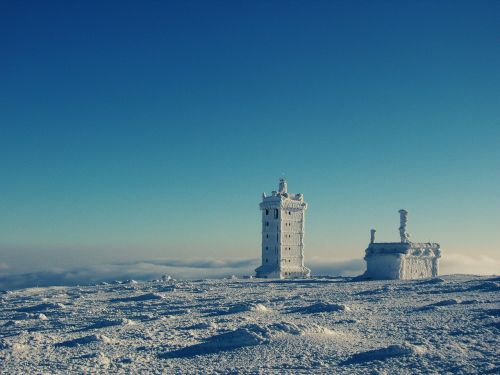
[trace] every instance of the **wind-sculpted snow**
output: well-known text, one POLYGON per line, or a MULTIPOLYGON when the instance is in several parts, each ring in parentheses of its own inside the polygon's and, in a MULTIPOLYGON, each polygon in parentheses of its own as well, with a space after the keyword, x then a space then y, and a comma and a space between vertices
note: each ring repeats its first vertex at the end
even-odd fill
POLYGON ((107 344, 113 343, 115 341, 114 340, 104 335, 100 335, 94 334, 93 335, 85 336, 70 340, 58 343, 55 344, 55 347, 75 347, 77 346, 89 344, 95 342, 99 342, 107 344))
POLYGON ((383 348, 371 350, 365 352, 361 352, 354 355, 342 364, 352 364, 368 362, 373 361, 383 361, 395 357, 399 357, 424 354, 425 352, 425 348, 409 344, 405 342, 406 343, 392 345, 383 348))
POLYGON ((295 308, 291 309, 291 312, 296 312, 306 314, 322 313, 342 311, 349 311, 350 309, 349 307, 343 304, 332 303, 326 302, 318 302, 308 306, 295 308))
POLYGON ((36 312, 45 311, 53 309, 58 309, 66 307, 62 304, 58 303, 42 303, 40 304, 36 304, 38 305, 23 307, 16 310, 19 312, 36 312))
POLYGON ((164 296, 160 294, 156 293, 146 293, 148 294, 144 294, 133 296, 132 296, 121 298, 112 299, 111 302, 138 302, 142 301, 159 300, 164 299, 164 296))
POLYGON ((269 331, 256 325, 253 325, 248 327, 239 328, 233 331, 216 335, 209 338, 204 342, 176 350, 168 353, 160 354, 160 357, 164 358, 185 357, 214 353, 236 349, 241 347, 258 345, 268 341, 269 331))
POLYGON ((500 296, 497 277, 450 276, 425 280, 405 281, 357 281, 347 278, 321 278, 305 280, 217 280, 136 282, 132 280, 86 287, 66 287, 32 288, 0 294, 0 373, 11 374, 41 373, 61 374, 76 373, 296 373, 343 374, 387 373, 396 374, 434 373, 473 374, 499 373, 500 296))

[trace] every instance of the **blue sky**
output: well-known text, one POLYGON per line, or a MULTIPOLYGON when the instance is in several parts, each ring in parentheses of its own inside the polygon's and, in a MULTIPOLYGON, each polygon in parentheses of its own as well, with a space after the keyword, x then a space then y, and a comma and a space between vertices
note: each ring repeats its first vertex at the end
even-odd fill
POLYGON ((500 3, 496 1, 345 1, 169 2, 25 1, 0 4, 0 261, 9 272, 107 262, 163 258, 258 258, 260 229, 258 206, 261 192, 274 190, 281 175, 286 174, 291 192, 302 192, 310 205, 307 215, 306 258, 361 259, 372 226, 380 240, 397 240, 398 209, 405 208, 410 212, 409 230, 415 240, 438 240, 446 253, 500 259, 497 233, 500 222, 500 69, 500 3))

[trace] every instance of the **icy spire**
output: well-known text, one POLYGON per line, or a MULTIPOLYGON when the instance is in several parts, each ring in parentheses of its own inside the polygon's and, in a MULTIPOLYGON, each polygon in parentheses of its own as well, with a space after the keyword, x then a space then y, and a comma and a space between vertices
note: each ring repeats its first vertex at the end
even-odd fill
POLYGON ((406 210, 402 209, 400 211, 399 209, 400 219, 400 225, 399 229, 401 241, 401 243, 408 243, 409 241, 410 234, 406 232, 407 217, 408 213, 406 210))
POLYGON ((279 193, 287 193, 287 183, 285 179, 284 178, 280 178, 279 185, 279 193))

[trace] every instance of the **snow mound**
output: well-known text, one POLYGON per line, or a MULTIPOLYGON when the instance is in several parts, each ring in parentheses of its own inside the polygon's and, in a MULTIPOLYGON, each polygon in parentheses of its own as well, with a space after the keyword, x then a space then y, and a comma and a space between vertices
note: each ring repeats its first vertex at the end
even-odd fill
POLYGON ((311 305, 292 309, 290 312, 294 312, 298 313, 307 314, 322 313, 329 312, 350 311, 349 307, 343 304, 332 303, 326 302, 318 302, 311 305))
POLYGON ((38 314, 38 319, 42 321, 47 321, 48 319, 46 315, 42 313, 38 314))
POLYGON ((338 333, 325 327, 315 324, 311 324, 313 325, 303 327, 301 333, 299 334, 304 335, 311 335, 315 336, 322 335, 337 335, 338 333))
POLYGON ((98 343, 111 344, 115 342, 114 340, 104 335, 96 334, 92 334, 94 335, 90 335, 74 339, 61 342, 54 345, 57 347, 76 347, 93 343, 98 343))
POLYGON ((448 306, 456 305, 461 303, 461 301, 457 299, 447 299, 438 302, 426 305, 417 309, 422 311, 429 310, 437 309, 441 307, 448 306))
POLYGON ((136 322, 130 319, 124 318, 123 318, 119 320, 120 325, 125 326, 135 325, 136 323, 136 322))
POLYGON ((165 296, 161 294, 157 293, 148 293, 144 294, 135 296, 120 298, 112 299, 111 302, 139 302, 144 301, 161 300, 165 298, 165 296))
POLYGON ((281 333, 285 333, 295 335, 300 335, 302 332, 301 328, 297 325, 292 323, 286 322, 280 322, 278 323, 274 323, 270 325, 269 324, 269 329, 274 332, 281 333))
POLYGON ((287 334, 304 336, 305 335, 319 336, 324 335, 337 335, 337 332, 333 331, 330 329, 317 324, 296 324, 288 322, 281 322, 277 323, 273 323, 267 327, 271 334, 287 334))
POLYGON ((11 348, 13 352, 20 352, 27 351, 29 348, 29 346, 25 344, 19 343, 14 343, 11 348))
POLYGON ((95 364, 99 366, 108 367, 111 363, 111 361, 105 354, 101 352, 96 352, 98 353, 93 353, 84 355, 79 358, 88 359, 89 359, 95 364))
POLYGON ((17 309, 18 312, 24 312, 28 313, 33 312, 38 312, 50 310, 55 309, 64 309, 66 306, 60 303, 42 303, 32 306, 30 306, 17 309))
POLYGON ((124 318, 123 318, 122 319, 110 320, 106 319, 102 320, 100 320, 89 326, 83 329, 84 330, 98 329, 110 327, 115 326, 124 326, 137 324, 132 320, 124 318))
POLYGON ((173 358, 190 357, 198 355, 203 355, 216 353, 224 351, 228 351, 247 346, 253 346, 268 342, 269 336, 269 331, 265 328, 258 326, 260 325, 253 324, 230 332, 224 333, 210 337, 204 342, 166 353, 159 354, 161 358, 173 358))
POLYGON ((238 304, 233 306, 228 309, 220 311, 218 311, 218 314, 214 314, 216 315, 220 315, 235 314, 245 312, 267 312, 271 310, 264 305, 259 303, 241 303, 243 304, 238 304))
POLYGON ((131 279, 129 280, 127 280, 123 281, 123 284, 137 284, 139 283, 135 280, 131 279))
POLYGON ((248 308, 249 311, 262 312, 267 312, 271 310, 264 305, 259 303, 257 304, 251 304, 248 308))
POLYGON ((21 352, 25 351, 30 348, 26 345, 21 343, 13 342, 9 342, 1 338, 0 343, 0 350, 5 350, 9 349, 13 352, 21 352))
POLYGON ((351 364, 362 363, 372 361, 383 361, 391 358, 408 356, 419 355, 425 354, 426 350, 424 347, 420 346, 413 345, 406 342, 402 344, 391 345, 387 347, 363 352, 358 353, 354 355, 346 361, 345 360, 344 364, 351 364))

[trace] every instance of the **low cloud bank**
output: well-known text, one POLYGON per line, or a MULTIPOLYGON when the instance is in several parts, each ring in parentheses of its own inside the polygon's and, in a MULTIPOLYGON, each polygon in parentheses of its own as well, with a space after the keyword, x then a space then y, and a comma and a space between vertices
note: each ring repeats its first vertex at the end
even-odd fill
MULTIPOLYGON (((66 269, 60 268, 28 273, 6 273, 9 269, 8 265, 0 262, 0 289, 17 289, 31 287, 82 285, 94 284, 102 281, 125 280, 129 279, 142 280, 148 280, 157 279, 166 274, 178 279, 189 279, 220 278, 234 275, 238 276, 253 275, 255 269, 261 262, 257 259, 238 259, 229 261, 219 260, 153 260, 125 263, 103 264, 66 269)), ((443 257, 440 263, 440 274, 475 274, 490 275, 498 273, 500 269, 500 261, 487 256, 476 256, 454 255, 450 254, 443 257)), ((313 276, 318 275, 343 276, 354 276, 362 274, 365 269, 365 263, 362 259, 340 260, 312 257, 306 264, 312 271, 313 276)))
POLYGON ((221 278, 233 275, 240 276, 252 274, 253 269, 258 266, 258 259, 246 259, 233 261, 211 260, 157 260, 126 263, 102 264, 66 269, 59 268, 29 273, 0 275, 0 289, 16 289, 30 287, 42 286, 83 285, 94 284, 102 281, 125 280, 129 279, 140 280, 148 280, 157 279, 166 274, 179 279, 221 278))
POLYGON ((312 276, 356 276, 362 274, 365 270, 365 261, 361 259, 340 260, 320 258, 314 257, 306 264, 311 270, 312 276))
POLYGON ((494 275, 500 273, 500 260, 484 255, 472 256, 457 254, 449 254, 444 253, 440 261, 440 274, 446 275, 449 274, 464 274, 487 275, 494 275))

